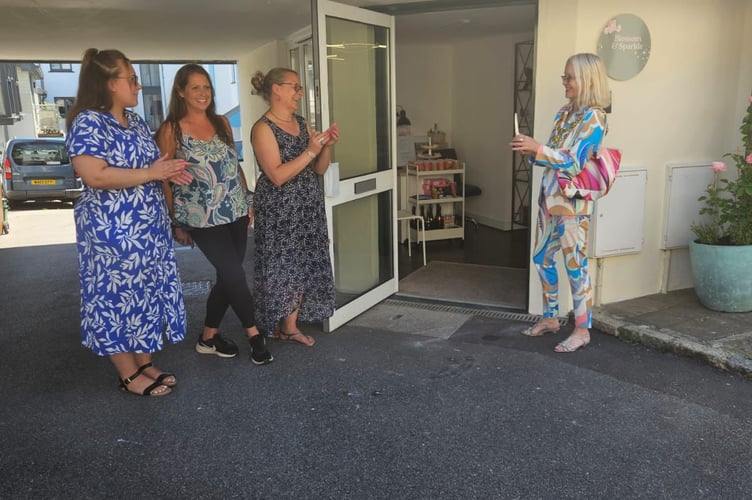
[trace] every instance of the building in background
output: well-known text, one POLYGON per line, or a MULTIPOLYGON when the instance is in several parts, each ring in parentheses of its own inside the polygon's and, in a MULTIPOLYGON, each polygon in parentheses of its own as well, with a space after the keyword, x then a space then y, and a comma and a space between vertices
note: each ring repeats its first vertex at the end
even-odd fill
MULTIPOLYGON (((65 132, 65 116, 73 104, 77 92, 80 64, 72 63, 19 63, 9 62, 0 64, 0 76, 10 84, 5 87, 14 91, 4 92, 0 104, 0 140, 3 145, 12 137, 40 137, 63 136, 65 132)), ((152 132, 156 131, 166 115, 174 76, 182 64, 134 63, 134 68, 142 85, 139 103, 133 110, 144 118, 152 132)), ((215 88, 215 102, 217 113, 227 116, 231 124, 241 158, 242 152, 241 129, 236 65, 231 63, 202 64, 211 77, 215 88)))

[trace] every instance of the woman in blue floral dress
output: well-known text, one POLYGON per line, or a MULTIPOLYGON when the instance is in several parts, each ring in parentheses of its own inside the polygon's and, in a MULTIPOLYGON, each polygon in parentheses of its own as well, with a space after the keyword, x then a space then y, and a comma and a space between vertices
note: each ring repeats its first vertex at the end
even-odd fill
POLYGON ((315 340, 298 329, 297 321, 321 321, 334 314, 335 292, 330 257, 323 192, 319 180, 329 166, 332 147, 339 138, 339 128, 335 123, 325 132, 311 131, 303 118, 296 114, 303 91, 297 72, 284 68, 274 68, 265 76, 258 71, 251 82, 270 107, 252 129, 251 136, 254 153, 262 171, 256 186, 255 199, 255 284, 258 325, 262 331, 274 334, 277 338, 312 346, 315 340))
POLYGON ((237 345, 219 333, 219 326, 229 306, 233 309, 245 330, 249 344, 251 361, 259 366, 273 361, 271 353, 267 350, 265 337, 259 333, 254 316, 253 301, 243 266, 247 245, 248 229, 253 216, 253 200, 239 165, 229 121, 215 112, 214 89, 207 71, 198 64, 187 64, 179 69, 174 79, 168 116, 157 133, 157 140, 162 152, 188 161, 193 181, 187 185, 165 183, 165 193, 174 224, 175 238, 184 245, 195 242, 216 270, 216 281, 208 297, 203 330, 197 341, 195 349, 198 353, 215 355, 226 358, 238 355, 237 345))
POLYGON ((185 310, 174 249, 161 181, 167 179, 177 183, 189 183, 192 177, 185 170, 186 161, 162 158, 144 120, 125 108, 137 105, 140 86, 130 61, 120 51, 91 49, 85 52, 82 62, 77 98, 67 117, 68 134, 65 145, 76 171, 84 181, 84 192, 74 208, 80 277, 82 343, 96 354, 109 357, 119 373, 120 385, 124 391, 146 396, 162 396, 168 394, 176 383, 175 375, 158 370, 152 363, 152 353, 163 348, 163 338, 174 344, 185 337, 185 310))

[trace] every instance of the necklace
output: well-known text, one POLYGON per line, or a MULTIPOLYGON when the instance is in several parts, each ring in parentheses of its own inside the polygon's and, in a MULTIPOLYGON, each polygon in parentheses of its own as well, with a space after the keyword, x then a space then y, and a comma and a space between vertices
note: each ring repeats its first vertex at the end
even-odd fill
POLYGON ((294 120, 294 118, 286 119, 288 120, 283 119, 278 116, 270 109, 269 108, 269 113, 278 120, 284 122, 293 122, 294 120))

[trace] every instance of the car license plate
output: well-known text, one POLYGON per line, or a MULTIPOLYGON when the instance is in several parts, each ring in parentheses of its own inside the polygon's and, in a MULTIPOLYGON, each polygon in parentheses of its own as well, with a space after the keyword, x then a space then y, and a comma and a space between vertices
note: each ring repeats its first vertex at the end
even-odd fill
POLYGON ((53 179, 35 179, 31 181, 32 186, 33 185, 55 185, 56 181, 53 179))

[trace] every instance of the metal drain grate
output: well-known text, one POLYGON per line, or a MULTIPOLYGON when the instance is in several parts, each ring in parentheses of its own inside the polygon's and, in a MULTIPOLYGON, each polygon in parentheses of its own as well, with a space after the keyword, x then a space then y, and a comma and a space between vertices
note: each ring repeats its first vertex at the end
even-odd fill
POLYGON ((184 296, 190 296, 203 295, 208 294, 211 287, 211 281, 207 280, 201 281, 190 281, 182 283, 182 290, 184 296))
MULTIPOLYGON (((495 319, 502 319, 534 323, 541 317, 525 313, 517 313, 490 308, 476 308, 460 305, 447 304, 439 302, 430 302, 395 299, 386 299, 383 304, 404 307, 409 307, 440 312, 446 312, 471 315, 495 319)), ((567 324, 567 318, 558 318, 562 326, 567 324)))

